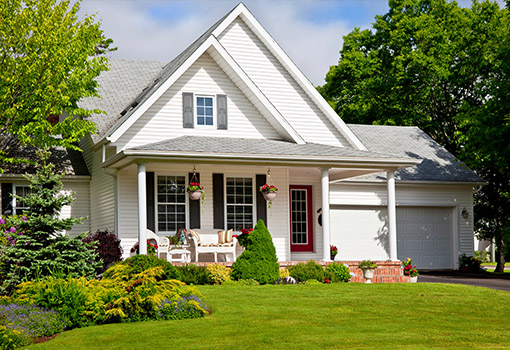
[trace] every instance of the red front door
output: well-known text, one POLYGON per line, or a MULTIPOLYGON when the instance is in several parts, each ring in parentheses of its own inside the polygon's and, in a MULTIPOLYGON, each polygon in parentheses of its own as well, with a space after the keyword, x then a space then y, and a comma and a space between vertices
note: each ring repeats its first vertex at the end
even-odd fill
POLYGON ((290 234, 291 244, 291 252, 313 252, 313 221, 312 198, 312 186, 308 185, 290 185, 289 189, 290 195, 290 226, 291 230, 290 234))

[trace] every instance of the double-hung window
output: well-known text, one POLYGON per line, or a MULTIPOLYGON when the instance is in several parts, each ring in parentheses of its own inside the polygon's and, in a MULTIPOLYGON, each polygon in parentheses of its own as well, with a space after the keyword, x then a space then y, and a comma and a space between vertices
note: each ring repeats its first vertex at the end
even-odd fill
MULTIPOLYGON (((19 199, 15 197, 13 197, 13 213, 16 215, 22 215, 24 211, 29 209, 28 205, 27 205, 23 199, 19 199)), ((29 186, 25 185, 15 185, 14 188, 14 194, 20 197, 25 198, 31 191, 29 186)))
POLYGON ((248 229, 253 227, 254 211, 253 178, 233 177, 226 177, 226 204, 227 228, 232 228, 238 230, 243 228, 248 229))
POLYGON ((210 96, 196 96, 196 124, 200 126, 215 126, 214 113, 214 98, 210 96))
POLYGON ((157 176, 157 222, 158 232, 175 233, 177 229, 186 227, 186 187, 185 176, 157 176))

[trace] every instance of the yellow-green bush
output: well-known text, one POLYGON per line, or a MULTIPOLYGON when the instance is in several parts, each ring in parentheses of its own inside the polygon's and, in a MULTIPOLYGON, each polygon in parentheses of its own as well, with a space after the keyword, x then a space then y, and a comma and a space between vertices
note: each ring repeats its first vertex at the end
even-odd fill
POLYGON ((70 320, 70 328, 80 327, 95 324, 138 321, 154 319, 169 319, 201 317, 208 313, 208 308, 202 300, 203 297, 196 287, 188 286, 177 280, 165 280, 166 272, 163 266, 150 268, 128 278, 119 271, 125 268, 120 265, 116 265, 110 276, 100 281, 94 280, 88 281, 83 278, 56 279, 50 278, 43 281, 27 282, 19 285, 14 298, 17 302, 30 303, 36 303, 41 306, 58 311, 70 320), (166 312, 161 312, 162 308, 166 308, 166 312))
POLYGON ((279 273, 280 271, 280 278, 282 278, 282 279, 286 277, 289 277, 290 275, 290 273, 288 269, 286 268, 280 268, 279 273))
POLYGON ((226 281, 230 281, 230 275, 231 271, 228 267, 218 264, 212 264, 207 266, 207 270, 210 275, 211 279, 214 284, 222 284, 226 281))

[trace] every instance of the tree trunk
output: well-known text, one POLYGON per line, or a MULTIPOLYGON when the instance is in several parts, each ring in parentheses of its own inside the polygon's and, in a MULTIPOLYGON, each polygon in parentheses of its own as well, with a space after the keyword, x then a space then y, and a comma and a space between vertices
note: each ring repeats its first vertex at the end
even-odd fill
POLYGON ((496 254, 495 260, 496 258, 497 265, 495 269, 495 272, 504 272, 505 262, 505 251, 504 236, 502 235, 497 235, 499 236, 495 238, 496 248, 496 254))

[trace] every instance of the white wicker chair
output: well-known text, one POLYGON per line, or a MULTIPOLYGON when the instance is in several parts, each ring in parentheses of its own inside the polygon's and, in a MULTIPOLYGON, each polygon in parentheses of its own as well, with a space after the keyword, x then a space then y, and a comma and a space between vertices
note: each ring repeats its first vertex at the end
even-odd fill
POLYGON ((157 253, 158 258, 163 258, 161 254, 165 254, 164 259, 165 257, 166 260, 169 249, 170 243, 169 245, 169 240, 168 238, 163 236, 163 237, 159 236, 156 234, 151 230, 147 229, 146 231, 147 239, 152 239, 156 241, 158 246, 157 253))
POLYGON ((199 262, 198 261, 199 254, 214 253, 214 262, 217 262, 217 255, 219 254, 232 255, 233 260, 231 261, 236 261, 236 253, 237 239, 233 236, 231 242, 220 244, 204 244, 201 240, 199 234, 195 231, 189 229, 190 237, 193 242, 195 257, 195 262, 199 262))

